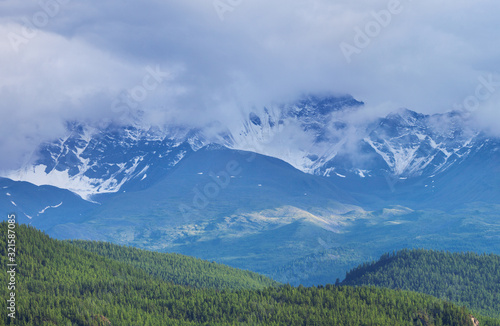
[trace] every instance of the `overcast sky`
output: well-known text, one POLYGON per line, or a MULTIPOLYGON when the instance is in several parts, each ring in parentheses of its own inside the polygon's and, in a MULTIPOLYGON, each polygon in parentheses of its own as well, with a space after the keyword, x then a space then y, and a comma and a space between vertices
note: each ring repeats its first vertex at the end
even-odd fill
POLYGON ((226 125, 239 118, 241 111, 253 106, 290 100, 307 93, 348 93, 367 104, 366 108, 380 114, 403 106, 423 113, 444 112, 463 106, 473 109, 485 126, 495 130, 500 130, 500 113, 496 91, 500 89, 499 1, 432 0, 341 0, 197 0, 95 1, 57 0, 28 1, 5 0, 0 2, 0 168, 12 168, 42 140, 60 136, 64 131, 64 121, 75 120, 93 123, 123 122, 140 109, 145 112, 141 119, 157 123, 172 122, 199 125, 216 119, 226 125))

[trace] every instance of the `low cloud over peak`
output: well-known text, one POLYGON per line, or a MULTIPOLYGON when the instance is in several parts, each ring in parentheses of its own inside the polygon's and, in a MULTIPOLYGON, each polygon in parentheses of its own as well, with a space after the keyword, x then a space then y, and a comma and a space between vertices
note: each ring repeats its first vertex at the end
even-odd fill
POLYGON ((444 112, 460 107, 473 111, 480 124, 491 130, 499 130, 500 118, 497 97, 500 47, 495 41, 499 23, 496 14, 500 8, 500 2, 491 0, 471 2, 390 0, 386 1, 306 1, 302 0, 252 1, 148 1, 136 2, 51 0, 38 3, 24 3, 8 0, 0 2, 0 93, 1 97, 0 150, 3 154, 0 169, 13 167, 42 140, 61 136, 66 121, 125 123, 139 116, 147 122, 160 124, 172 122, 197 126, 217 121, 225 125, 239 119, 255 106, 289 101, 306 93, 323 93, 350 94, 380 114, 403 106, 424 113, 444 112), (492 75, 495 81, 477 92, 483 80, 492 75))

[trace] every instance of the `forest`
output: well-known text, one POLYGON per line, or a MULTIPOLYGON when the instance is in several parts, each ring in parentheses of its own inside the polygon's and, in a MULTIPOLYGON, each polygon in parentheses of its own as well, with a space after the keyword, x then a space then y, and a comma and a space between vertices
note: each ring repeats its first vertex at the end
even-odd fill
POLYGON ((206 261, 192 257, 174 253, 162 253, 144 250, 132 247, 121 246, 107 242, 75 240, 69 242, 78 247, 111 259, 129 264, 143 271, 164 281, 196 288, 236 289, 261 289, 271 286, 275 286, 279 284, 271 279, 253 272, 241 270, 224 265, 206 261))
POLYGON ((467 306, 479 314, 496 318, 500 318, 500 256, 492 254, 458 253, 418 249, 406 250, 385 254, 377 261, 361 265, 347 273, 342 285, 372 285, 385 288, 409 290, 427 294, 467 306))
MULTIPOLYGON (((16 297, 17 309, 15 319, 9 318, 6 313, 1 314, 0 325, 234 325, 472 325, 471 309, 426 294, 371 286, 340 286, 330 285, 315 287, 280 285, 255 274, 176 255, 169 255, 159 259, 159 264, 153 262, 157 254, 145 254, 142 262, 142 250, 98 243, 71 242, 55 240, 35 228, 24 225, 16 225, 16 297), (232 274, 236 279, 239 272, 243 281, 237 285, 234 280, 227 282, 216 280, 232 274), (173 265, 162 274, 160 266, 167 264, 173 265), (210 277, 199 275, 198 281, 195 276, 207 269, 210 277), (112 259, 91 251, 100 251, 118 259, 112 259)), ((2 266, 7 266, 7 223, 0 223, 2 233, 0 244, 2 266)), ((7 273, 1 273, 2 297, 7 297, 7 273)), ((495 325, 492 318, 486 325, 495 325)))

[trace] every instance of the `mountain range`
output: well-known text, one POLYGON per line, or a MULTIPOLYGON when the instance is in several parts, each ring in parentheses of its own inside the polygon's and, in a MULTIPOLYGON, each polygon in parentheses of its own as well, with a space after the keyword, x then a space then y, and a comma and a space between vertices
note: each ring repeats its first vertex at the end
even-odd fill
POLYGON ((292 103, 255 108, 234 124, 217 129, 170 126, 163 128, 109 125, 105 129, 69 122, 66 137, 40 146, 33 159, 18 170, 4 172, 0 181, 0 209, 5 213, 17 211, 20 222, 31 224, 60 239, 104 240, 158 251, 183 253, 262 273, 282 282, 297 284, 318 284, 330 282, 361 262, 374 259, 383 253, 396 249, 417 247, 500 253, 498 212, 500 207, 500 140, 473 127, 467 114, 462 112, 427 115, 403 109, 383 117, 364 119, 364 104, 349 96, 316 96, 310 95, 292 103))

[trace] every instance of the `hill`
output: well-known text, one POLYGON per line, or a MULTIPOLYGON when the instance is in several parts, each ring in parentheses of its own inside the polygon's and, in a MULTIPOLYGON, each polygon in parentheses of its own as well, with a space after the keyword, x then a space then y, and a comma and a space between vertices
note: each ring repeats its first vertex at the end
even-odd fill
MULTIPOLYGON (((307 288, 286 286, 266 288, 262 290, 240 290, 196 289, 166 282, 126 263, 116 261, 79 248, 73 244, 52 239, 44 233, 26 225, 16 225, 16 274, 15 279, 16 325, 253 325, 409 325, 472 325, 469 311, 465 308, 423 294, 370 287, 338 287, 332 286, 307 288)), ((0 240, 1 264, 7 266, 7 222, 0 223, 1 236, 0 240)), ((0 325, 9 325, 15 322, 2 313, 0 325)), ((7 273, 1 273, 0 282, 5 285, 9 282, 7 273)), ((0 292, 5 299, 8 294, 7 286, 1 286, 0 292)))
POLYGON ((500 256, 492 254, 457 253, 417 249, 413 250, 404 250, 391 254, 385 254, 377 261, 361 265, 347 273, 342 285, 371 285, 388 288, 415 291, 451 301, 466 306, 483 315, 500 318, 500 256))
POLYGON ((170 282, 175 284, 199 288, 230 289, 262 289, 266 287, 279 285, 279 283, 259 274, 234 268, 221 264, 206 261, 192 257, 174 253, 162 253, 143 250, 131 247, 121 246, 105 242, 75 240, 69 242, 80 248, 114 260, 132 265, 136 268, 144 271, 148 274, 159 278, 164 281, 170 282))

